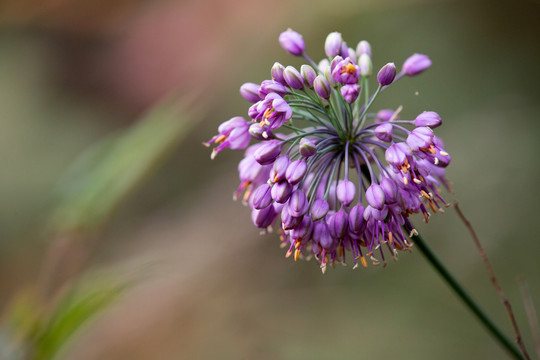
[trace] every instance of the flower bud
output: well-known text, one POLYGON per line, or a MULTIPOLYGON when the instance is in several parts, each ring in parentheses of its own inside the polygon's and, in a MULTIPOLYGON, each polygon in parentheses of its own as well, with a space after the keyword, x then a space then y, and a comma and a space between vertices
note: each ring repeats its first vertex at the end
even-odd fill
POLYGON ((315 78, 314 83, 314 87, 315 91, 320 97, 324 99, 328 99, 330 97, 331 91, 331 87, 326 77, 321 75, 319 75, 315 78))
POLYGON ((369 205, 376 209, 381 209, 384 207, 385 199, 385 195, 383 189, 380 185, 376 184, 371 184, 366 191, 366 199, 369 205))
POLYGON ((301 34, 289 29, 281 33, 279 37, 279 42, 283 49, 291 54, 295 56, 301 56, 305 49, 305 44, 301 34))
POLYGON ((380 185, 385 195, 385 202, 388 204, 392 204, 396 202, 397 187, 395 183, 392 179, 386 177, 381 180, 380 185))
POLYGON ((330 58, 340 54, 343 41, 342 39, 342 35, 340 33, 336 32, 331 32, 327 37, 325 41, 325 54, 330 58))
POLYGON ((324 248, 327 249, 331 248, 333 244, 333 239, 330 234, 328 226, 326 222, 321 221, 315 223, 313 227, 313 240, 324 248))
POLYGON ((255 226, 259 228, 266 228, 271 225, 276 218, 277 214, 273 206, 268 206, 265 208, 260 210, 254 209, 252 211, 252 220, 255 226))
POLYGON ((396 75, 396 68, 394 63, 389 63, 387 64, 381 68, 377 75, 377 79, 379 83, 383 86, 385 86, 390 85, 393 81, 396 75))
POLYGON ((390 142, 392 139, 393 127, 391 123, 383 123, 375 128, 374 132, 376 137, 380 140, 386 142, 390 142))
POLYGON ((402 67, 402 71, 409 76, 414 76, 421 73, 427 69, 431 66, 431 61, 427 55, 421 54, 414 54, 408 58, 404 63, 402 67))
POLYGON ((285 67, 281 64, 279 62, 275 62, 271 70, 271 75, 273 80, 283 85, 287 85, 286 84, 283 74, 285 67))
POLYGON ((277 157, 273 165, 272 169, 270 173, 270 182, 275 183, 284 179, 285 179, 285 174, 288 167, 290 163, 290 159, 286 156, 281 156, 277 157))
POLYGON ((286 202, 289 198, 292 192, 292 185, 287 182, 288 181, 282 180, 272 186, 271 191, 271 198, 278 203, 282 204, 286 202))
POLYGON ((411 132, 408 136, 406 141, 409 146, 413 151, 417 151, 421 149, 426 149, 431 145, 433 136, 433 132, 430 128, 426 127, 418 127, 411 132))
POLYGON ((325 73, 326 69, 330 67, 330 61, 328 59, 324 58, 318 64, 318 66, 319 72, 324 73, 325 73))
POLYGON ((401 142, 393 144, 386 149, 385 154, 385 158, 388 163, 395 166, 402 166, 405 162, 412 154, 411 148, 405 143, 401 142))
POLYGON ((353 63, 356 63, 358 59, 356 53, 354 49, 348 47, 347 52, 344 57, 349 57, 353 63))
POLYGON ((274 138, 273 137, 272 129, 271 131, 267 126, 261 127, 258 123, 254 123, 250 125, 249 129, 249 133, 254 139, 262 141, 266 140, 274 138))
POLYGON ((285 176, 287 180, 291 185, 295 185, 299 183, 305 175, 305 174, 307 170, 307 165, 305 161, 303 160, 294 160, 296 161, 291 162, 289 166, 287 168, 285 176))
POLYGON ((336 86, 336 83, 332 75, 332 67, 330 66, 325 69, 324 73, 323 73, 325 78, 329 84, 329 85, 333 87, 336 86))
POLYGON ((366 56, 371 57, 372 53, 371 52, 371 47, 368 41, 363 40, 359 42, 356 49, 356 53, 359 58, 363 55, 368 55, 366 56))
MULTIPOLYGON (((336 209, 340 206, 337 202, 337 193, 336 195, 337 187, 337 183, 334 179, 330 185, 328 189, 328 201, 331 209, 336 209)), ((326 192, 326 184, 320 184, 323 185, 324 189, 323 196, 326 192)))
POLYGON ((287 66, 284 71, 283 76, 288 86, 294 89, 302 89, 304 86, 303 78, 298 70, 291 66, 287 66))
POLYGON ((272 202, 271 189, 270 185, 266 184, 262 184, 256 188, 251 197, 251 202, 252 208, 258 210, 263 209, 270 205, 272 202))
POLYGON ((388 214, 388 208, 379 209, 373 208, 370 206, 368 206, 365 211, 365 215, 367 213, 369 217, 379 221, 384 221, 386 218, 388 214))
POLYGON ((338 55, 334 57, 330 63, 330 72, 334 73, 333 72, 337 65, 343 61, 344 59, 339 55, 338 55))
POLYGON ((337 197, 340 202, 345 206, 349 206, 352 202, 353 201, 356 194, 356 189, 354 183, 348 180, 343 180, 338 183, 336 191, 337 197))
POLYGON ((350 104, 354 102, 358 97, 361 89, 359 85, 355 84, 349 84, 342 86, 340 89, 341 94, 346 101, 350 104))
POLYGON ((331 234, 333 238, 341 239, 347 234, 348 226, 348 217, 346 211, 339 211, 332 215, 328 220, 328 226, 331 234))
POLYGON ((262 99, 266 98, 267 95, 271 93, 275 93, 281 96, 283 96, 289 93, 289 89, 280 83, 276 81, 270 80, 264 80, 261 84, 260 88, 259 89, 259 95, 262 99))
POLYGON ((366 54, 361 54, 358 62, 359 66, 360 74, 362 76, 370 76, 372 73, 372 62, 370 57, 366 54))
POLYGON ((300 72, 304 80, 304 84, 312 89, 314 80, 316 78, 317 74, 313 68, 310 66, 305 64, 301 66, 300 72))
POLYGON ((295 240, 300 239, 307 239, 310 237, 312 229, 312 223, 310 218, 306 216, 305 216, 299 224, 291 230, 290 235, 291 239, 295 240))
POLYGON ((313 141, 304 137, 300 141, 299 145, 299 149, 300 153, 302 156, 307 158, 312 156, 317 152, 317 148, 313 141))
POLYGON ((339 54, 340 56, 344 58, 348 57, 349 53, 348 51, 348 47, 346 43, 346 42, 343 41, 341 47, 339 54))
POLYGON ((327 214, 329 210, 329 204, 323 199, 317 199, 313 204, 311 208, 311 216, 313 221, 315 221, 324 218, 327 214))
POLYGON ((277 140, 269 140, 261 145, 254 153, 253 155, 255 159, 259 164, 263 165, 267 165, 272 164, 281 152, 281 141, 277 140))
POLYGON ((259 85, 252 83, 247 82, 249 83, 244 83, 240 88, 240 93, 243 98, 250 102, 255 103, 261 100, 261 98, 259 95, 259 85))
POLYGON ((349 215, 349 230, 354 233, 358 234, 364 231, 365 227, 365 220, 363 216, 364 214, 364 207, 361 205, 355 205, 355 206, 351 208, 349 215))
POLYGON ((302 190, 295 190, 292 194, 289 200, 288 205, 288 209, 291 216, 295 217, 299 217, 304 215, 308 212, 309 204, 307 198, 305 194, 302 190))
POLYGON ((282 209, 281 213, 282 227, 285 230, 289 230, 294 228, 298 226, 301 222, 303 218, 302 216, 300 217, 294 217, 290 215, 287 204, 282 209))
POLYGON ((432 129, 433 129, 441 125, 442 123, 441 117, 435 112, 431 111, 424 111, 424 112, 418 115, 415 120, 414 123, 416 127, 428 127, 432 129))
POLYGON ((395 112, 394 110, 390 109, 384 109, 379 111, 378 112, 374 120, 375 123, 387 122, 391 119, 395 112))

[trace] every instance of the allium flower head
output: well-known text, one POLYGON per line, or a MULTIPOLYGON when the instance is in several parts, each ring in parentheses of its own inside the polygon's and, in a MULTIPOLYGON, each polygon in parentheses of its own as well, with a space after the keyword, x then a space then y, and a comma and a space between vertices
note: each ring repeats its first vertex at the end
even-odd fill
POLYGON ((441 139, 436 136, 433 130, 443 123, 437 112, 426 111, 408 120, 401 112, 403 108, 374 110, 374 101, 382 92, 405 75, 414 75, 426 69, 431 63, 427 56, 415 54, 406 61, 403 71, 397 74, 394 62, 383 66, 377 75, 375 91, 370 92, 371 46, 365 41, 360 42, 356 52, 347 46, 339 33, 334 32, 327 37, 324 47, 328 57, 317 64, 306 54, 302 36, 290 29, 280 35, 280 44, 291 54, 304 57, 308 63, 298 70, 275 63, 271 70, 272 80, 265 80, 260 84, 246 83, 241 88, 241 95, 253 104, 248 111, 251 123, 240 117, 231 118, 218 128, 218 134, 204 145, 217 144, 212 157, 224 149, 246 149, 238 168, 241 183, 233 195, 251 208, 253 224, 265 231, 274 226, 279 228, 282 244, 287 248, 286 257, 315 258, 324 272, 329 265, 351 261, 353 266, 385 263, 388 256, 396 259, 399 251, 412 248, 405 228, 415 230, 408 217, 415 213, 421 213, 427 223, 431 212, 442 212, 447 205, 439 193, 439 184, 446 186, 445 171, 451 160, 441 139), (360 66, 355 62, 358 54, 360 66))

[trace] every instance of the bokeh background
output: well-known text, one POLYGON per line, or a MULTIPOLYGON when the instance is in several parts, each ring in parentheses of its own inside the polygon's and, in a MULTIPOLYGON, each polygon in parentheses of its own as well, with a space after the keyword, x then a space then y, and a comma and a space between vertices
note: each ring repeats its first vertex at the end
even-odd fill
MULTIPOLYGON (((517 280, 520 275, 528 281, 536 307, 540 307, 538 220, 539 216, 540 93, 538 89, 540 56, 540 3, 536 1, 424 1, 420 0, 248 1, 145 1, 3 0, 0 5, 0 309, 8 309, 15 295, 23 288, 39 283, 48 250, 56 235, 50 231, 50 219, 59 202, 57 194, 69 169, 93 144, 132 127, 147 111, 167 98, 187 103, 193 113, 178 111, 178 120, 186 123, 181 137, 95 232, 81 235, 82 272, 129 273, 139 279, 116 302, 79 330, 60 359, 112 359, 501 359, 507 357, 416 250, 385 268, 333 268, 323 276, 315 263, 286 260, 275 233, 261 237, 251 224, 248 210, 230 198, 237 185, 236 165, 242 153, 225 151, 212 162, 201 142, 210 138, 219 124, 233 116, 246 114, 248 105, 236 91, 243 82, 268 79, 271 64, 300 65, 300 61, 283 52, 276 39, 288 26, 303 34, 311 57, 322 58, 324 38, 331 31, 340 31, 350 45, 366 38, 372 44, 375 69, 392 60, 399 64, 414 52, 429 54, 434 66, 421 77, 400 81, 378 99, 379 108, 404 106, 403 116, 412 117, 424 110, 435 110, 443 116, 443 126, 438 130, 453 158, 447 174, 455 186, 447 200, 458 200, 480 237, 514 309, 530 352, 534 350, 517 280)), ((428 225, 418 225, 433 248, 493 317, 510 334, 509 323, 469 235, 452 208, 443 215, 435 215, 428 225)), ((136 149, 125 161, 138 162, 136 149)))

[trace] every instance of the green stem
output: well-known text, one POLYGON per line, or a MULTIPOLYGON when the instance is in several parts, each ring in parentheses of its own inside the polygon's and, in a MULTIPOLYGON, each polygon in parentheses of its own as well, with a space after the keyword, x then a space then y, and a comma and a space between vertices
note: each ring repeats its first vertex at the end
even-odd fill
POLYGON ((420 235, 413 235, 411 238, 428 261, 466 305, 474 314, 477 318, 506 350, 516 359, 525 360, 523 355, 515 343, 510 340, 496 325, 456 279, 452 275, 435 254, 420 235))

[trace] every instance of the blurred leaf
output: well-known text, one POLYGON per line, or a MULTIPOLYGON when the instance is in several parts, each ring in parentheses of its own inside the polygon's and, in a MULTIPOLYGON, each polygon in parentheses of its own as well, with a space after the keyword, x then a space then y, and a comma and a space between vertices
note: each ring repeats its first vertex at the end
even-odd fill
POLYGON ((187 111, 187 106, 172 101, 157 107, 126 131, 108 137, 95 145, 80 157, 60 183, 57 192, 57 207, 51 222, 52 229, 58 231, 68 231, 93 229, 102 224, 126 197, 133 190, 144 181, 144 180, 189 131, 194 122, 193 113, 187 111))
POLYGON ((49 319, 43 322, 35 336, 34 343, 33 359, 54 359, 77 331, 83 326, 88 325, 88 321, 106 308, 122 294, 128 285, 109 280, 99 279, 90 282, 67 293, 58 303, 49 319))
POLYGON ((9 305, 5 313, 5 318, 0 329, 0 359, 13 360, 24 359, 24 354, 25 346, 24 342, 35 334, 38 327, 41 307, 37 300, 35 292, 28 288, 20 292, 14 300, 9 305))

